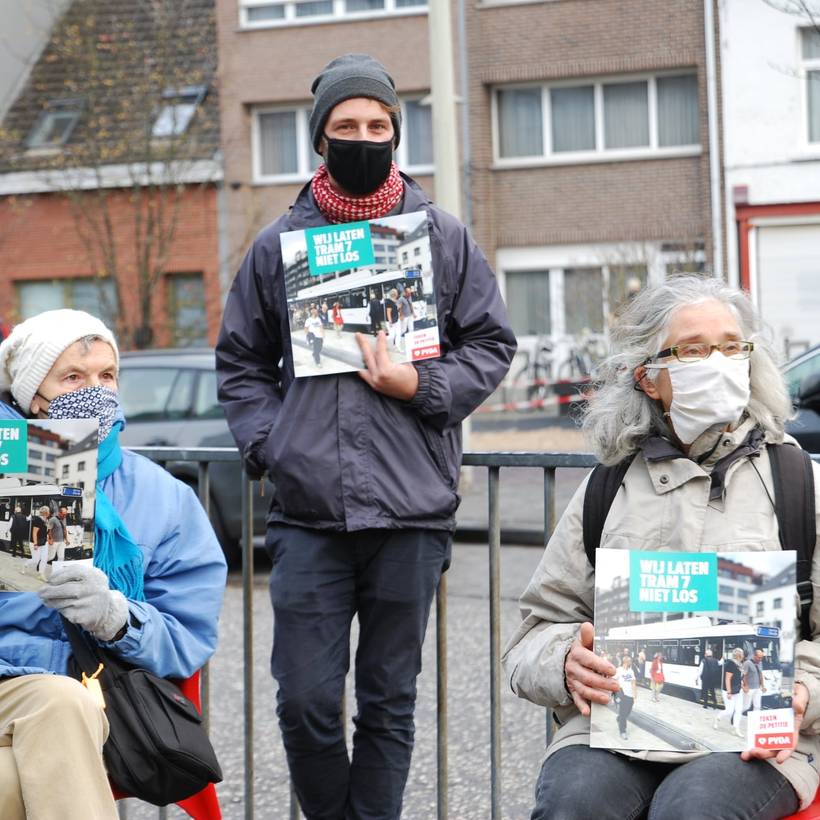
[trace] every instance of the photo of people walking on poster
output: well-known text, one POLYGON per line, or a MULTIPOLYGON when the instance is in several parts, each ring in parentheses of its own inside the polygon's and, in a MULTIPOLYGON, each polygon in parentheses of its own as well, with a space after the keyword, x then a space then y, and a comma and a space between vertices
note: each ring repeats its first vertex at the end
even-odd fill
POLYGON ((97 472, 98 420, 93 419, 0 420, 0 591, 34 591, 44 584, 55 570, 70 561, 92 561, 94 545, 94 509, 97 472))
POLYGON ((281 242, 295 375, 301 377, 355 371, 364 366, 356 334, 375 335, 383 331, 387 338, 388 353, 395 362, 409 362, 438 357, 439 351, 435 282, 426 213, 419 211, 362 222, 347 223, 282 233, 281 242))
POLYGON ((613 664, 619 688, 608 705, 592 704, 591 747, 681 751, 742 751, 749 748, 790 748, 793 744, 793 716, 790 708, 794 674, 794 647, 797 634, 795 552, 679 553, 600 549, 596 556, 595 617, 595 652, 613 664))

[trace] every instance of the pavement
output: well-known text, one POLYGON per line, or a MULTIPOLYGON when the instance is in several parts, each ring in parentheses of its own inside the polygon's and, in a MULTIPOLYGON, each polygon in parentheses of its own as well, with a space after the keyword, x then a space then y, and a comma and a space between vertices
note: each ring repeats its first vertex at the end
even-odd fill
POLYGON ((713 728, 714 718, 723 714, 723 710, 704 709, 702 705, 689 700, 662 692, 658 702, 654 701, 649 690, 641 687, 638 692, 638 699, 628 720, 629 742, 626 746, 620 738, 616 719, 617 711, 614 706, 601 709, 595 708, 592 723, 591 745, 616 748, 646 748, 687 751, 742 751, 746 746, 747 717, 741 717, 740 727, 743 737, 736 736, 726 720, 720 719, 717 728, 713 728))
MULTIPOLYGON (((484 545, 456 544, 448 577, 447 621, 448 693, 449 817, 453 820, 485 820, 490 817, 490 684, 488 548, 484 545)), ((211 664, 211 734, 225 777, 217 789, 225 820, 245 819, 243 749, 243 615, 241 575, 230 574, 220 626, 220 643, 211 664)), ((275 686, 268 671, 273 623, 267 588, 267 567, 258 559, 251 609, 253 616, 254 807, 256 820, 287 820, 289 816, 289 777, 275 716, 275 686)), ((501 680, 501 800, 503 820, 524 820, 531 811, 535 785, 545 746, 546 711, 515 696, 501 680)), ((422 653, 423 671, 419 677, 416 716, 416 741, 401 820, 429 820, 436 817, 436 609, 434 604, 422 653)), ((540 559, 540 550, 512 547, 502 550, 500 627, 502 644, 516 628, 519 618, 517 600, 540 559)), ((155 820, 158 810, 133 800, 126 800, 129 820, 155 820)), ((355 714, 354 687, 350 674, 347 683, 348 749, 352 738, 351 716, 355 714)), ((166 817, 177 820, 187 817, 171 806, 166 817)), ((356 624, 354 620, 351 658, 356 650, 356 624)))
POLYGON ((24 573, 28 559, 19 557, 12 557, 9 553, 0 550, 0 590, 8 592, 25 592, 36 591, 42 586, 43 582, 36 573, 29 569, 24 573))
MULTIPOLYGON (((360 349, 354 332, 343 331, 337 336, 335 330, 325 328, 323 351, 320 357, 321 365, 317 366, 314 361, 311 350, 301 333, 292 336, 294 366, 298 376, 326 375, 362 369, 363 365, 360 349)), ((405 353, 389 346, 388 351, 391 359, 399 364, 406 361, 405 353)))

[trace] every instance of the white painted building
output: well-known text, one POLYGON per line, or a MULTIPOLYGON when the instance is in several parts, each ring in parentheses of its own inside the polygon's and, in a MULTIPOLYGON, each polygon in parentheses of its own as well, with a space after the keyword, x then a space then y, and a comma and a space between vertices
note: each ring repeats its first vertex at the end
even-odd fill
POLYGON ((749 595, 749 605, 753 624, 779 627, 781 631, 781 660, 787 662, 793 660, 793 648, 796 637, 797 618, 795 577, 794 568, 790 566, 768 580, 749 595))
POLYGON ((95 492, 97 476, 97 432, 95 431, 69 449, 57 459, 56 466, 57 479, 62 486, 80 487, 83 491, 83 510, 82 514, 84 519, 91 519, 94 515, 95 492))
MULTIPOLYGON (((770 324, 785 355, 790 358, 820 340, 820 325, 816 322, 820 307, 820 83, 820 33, 807 16, 786 13, 760 0, 720 0, 720 21, 727 250, 727 279, 749 289, 765 320, 770 324)), ((809 0, 809 7, 816 10, 815 20, 820 20, 820 2, 809 0)))

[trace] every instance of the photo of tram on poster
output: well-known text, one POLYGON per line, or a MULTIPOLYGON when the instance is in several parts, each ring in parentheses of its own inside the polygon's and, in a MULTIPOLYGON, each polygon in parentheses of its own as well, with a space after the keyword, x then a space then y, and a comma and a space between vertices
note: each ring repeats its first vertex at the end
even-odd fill
POLYGON ((295 376, 300 377, 356 371, 364 366, 356 334, 363 334, 372 341, 380 331, 385 334, 389 356, 396 362, 410 362, 439 357, 440 352, 434 275, 426 212, 420 211, 364 221, 329 225, 284 233, 280 236, 295 376))
POLYGON ((596 550, 595 579, 594 652, 613 666, 618 687, 609 704, 592 704, 590 746, 603 748, 678 751, 741 751, 752 748, 787 749, 794 746, 794 724, 791 700, 794 678, 794 648, 798 633, 795 551, 710 553, 660 552, 602 549, 596 550))
POLYGON ((23 592, 36 590, 46 582, 54 571, 68 562, 81 561, 91 563, 93 558, 95 499, 99 423, 97 419, 0 420, 0 592, 23 592))

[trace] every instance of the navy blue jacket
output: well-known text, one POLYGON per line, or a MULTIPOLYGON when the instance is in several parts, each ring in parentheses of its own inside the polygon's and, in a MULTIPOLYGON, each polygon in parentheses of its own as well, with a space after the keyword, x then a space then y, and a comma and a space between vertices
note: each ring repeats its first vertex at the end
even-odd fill
POLYGON ((241 265, 228 297, 216 350, 219 397, 250 476, 259 477, 267 471, 275 486, 269 520, 316 528, 352 531, 370 528, 407 528, 452 529, 459 498, 456 491, 461 457, 461 421, 492 393, 507 371, 517 346, 493 272, 463 225, 452 216, 432 205, 416 183, 406 177, 402 213, 427 210, 437 297, 441 358, 418 363, 419 387, 410 403, 376 393, 355 373, 294 379, 279 233, 327 224, 307 184, 288 213, 260 232, 241 265))

